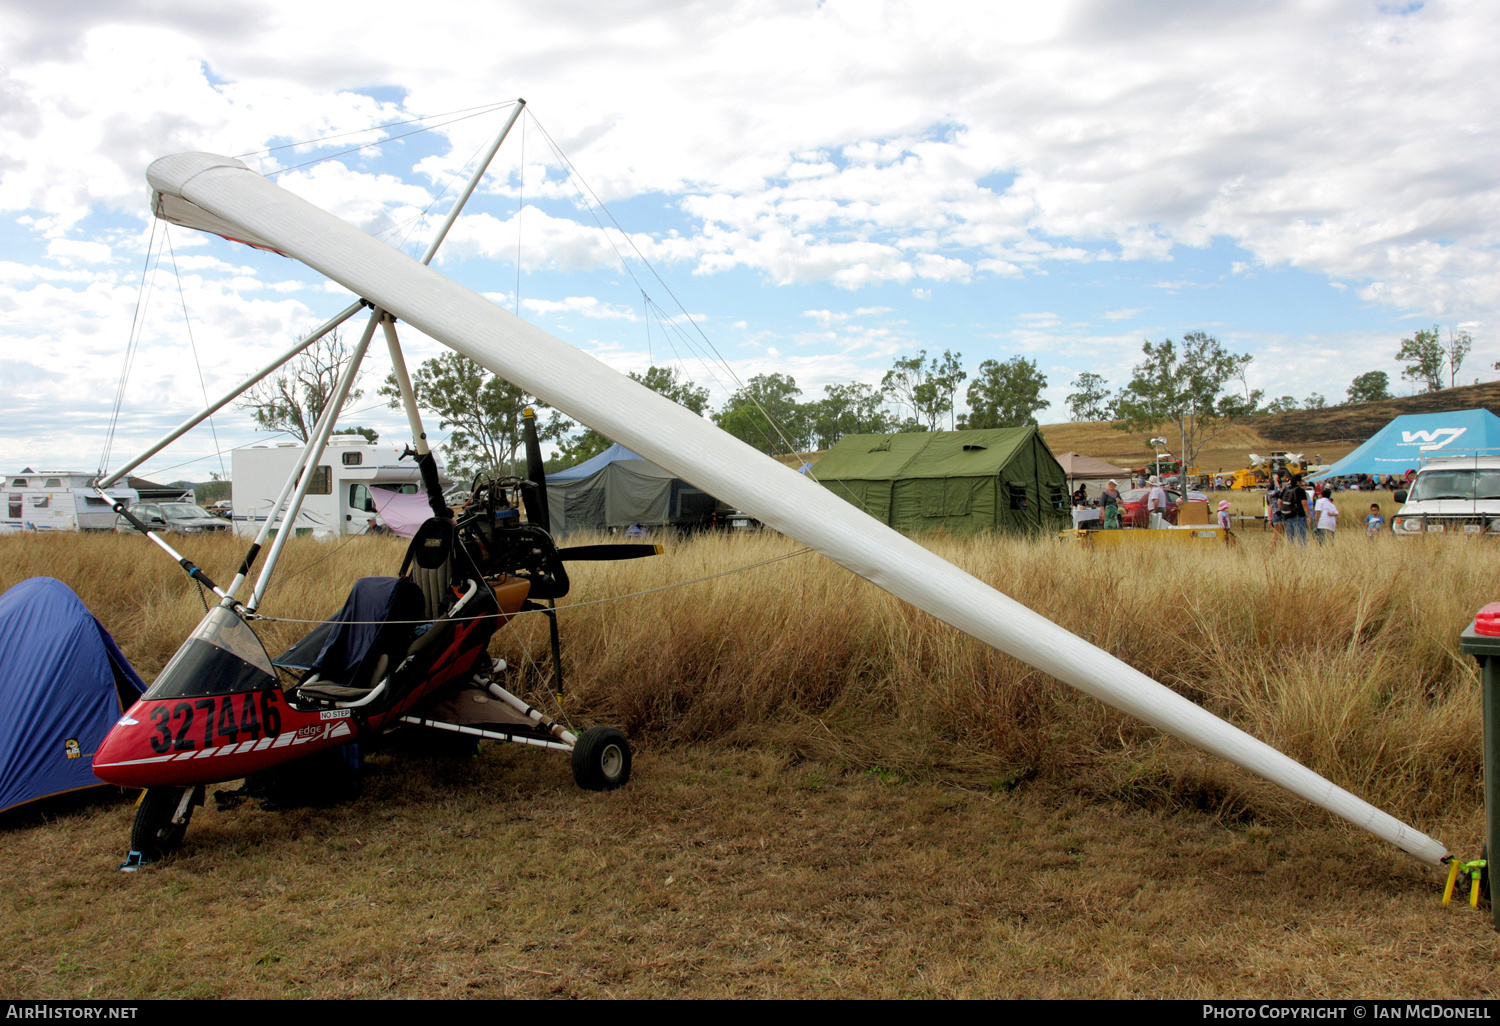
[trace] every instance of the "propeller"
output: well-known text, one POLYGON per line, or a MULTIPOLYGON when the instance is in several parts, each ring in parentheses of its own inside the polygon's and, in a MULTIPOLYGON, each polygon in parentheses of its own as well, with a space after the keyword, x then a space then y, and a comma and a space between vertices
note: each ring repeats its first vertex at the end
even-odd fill
POLYGON ((563 561, 601 561, 624 560, 646 557, 660 554, 664 551, 662 545, 647 543, 606 543, 566 547, 559 550, 558 554, 563 561))
POLYGON ((527 480, 520 485, 528 523, 537 525, 550 533, 551 527, 544 468, 534 410, 528 407, 523 410, 522 424, 527 466, 527 480))

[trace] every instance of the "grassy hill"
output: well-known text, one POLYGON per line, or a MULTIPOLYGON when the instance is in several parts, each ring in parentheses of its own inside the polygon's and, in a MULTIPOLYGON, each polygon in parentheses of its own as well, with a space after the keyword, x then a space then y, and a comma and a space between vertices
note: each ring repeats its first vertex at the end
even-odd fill
MULTIPOLYGON (((1500 381, 1369 403, 1257 416, 1235 424, 1206 445, 1197 465, 1207 472, 1230 471, 1245 465, 1250 451, 1264 455, 1274 449, 1304 452, 1330 463, 1346 455, 1398 415, 1485 408, 1500 415, 1500 381)), ((1054 453, 1075 451, 1126 467, 1140 466, 1153 455, 1145 440, 1153 435, 1164 435, 1175 446, 1176 434, 1165 426, 1139 436, 1115 429, 1113 422, 1046 424, 1040 429, 1054 453)))

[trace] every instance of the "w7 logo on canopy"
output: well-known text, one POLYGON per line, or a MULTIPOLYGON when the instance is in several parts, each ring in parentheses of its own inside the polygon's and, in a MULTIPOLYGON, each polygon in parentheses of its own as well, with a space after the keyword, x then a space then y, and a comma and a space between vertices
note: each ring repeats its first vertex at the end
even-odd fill
POLYGON ((1429 431, 1402 431, 1403 444, 1420 443, 1420 451, 1429 451, 1442 448, 1450 444, 1466 432, 1468 428, 1440 428, 1429 431))

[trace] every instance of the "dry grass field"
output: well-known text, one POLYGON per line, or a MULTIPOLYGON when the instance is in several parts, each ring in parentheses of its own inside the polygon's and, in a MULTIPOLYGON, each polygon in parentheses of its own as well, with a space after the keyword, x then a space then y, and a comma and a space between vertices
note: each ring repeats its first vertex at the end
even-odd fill
MULTIPOLYGON (((333 809, 199 811, 180 855, 136 875, 117 874, 132 809, 107 795, 10 813, 1 827, 12 870, 0 886, 0 989, 22 996, 1267 996, 1484 996, 1500 984, 1488 914, 1439 905, 1442 875, 1244 773, 1172 740, 952 631, 788 541, 770 535, 682 540, 654 560, 577 566, 563 621, 568 716, 622 726, 637 747, 636 778, 620 793, 578 792, 563 757, 496 745, 467 760, 391 751, 372 757, 365 795, 333 809)), ((1479 677, 1456 640, 1476 608, 1500 596, 1495 549, 1457 539, 1371 542, 1352 530, 1325 548, 1271 550, 1254 529, 1235 548, 1161 553, 1084 551, 1046 539, 927 540, 934 550, 1471 858, 1482 830, 1479 677)), ((57 576, 76 589, 149 681, 203 611, 195 587, 139 537, 0 537, 0 589, 32 575, 57 576)), ((266 614, 310 620, 333 611, 354 575, 394 572, 398 542, 292 543, 266 614)), ((544 624, 528 616, 497 634, 493 650, 518 666, 545 650, 544 624)), ((216 578, 227 578, 241 551, 230 539, 189 539, 184 548, 216 578)), ((303 627, 277 622, 258 626, 272 652, 296 638, 303 627)))

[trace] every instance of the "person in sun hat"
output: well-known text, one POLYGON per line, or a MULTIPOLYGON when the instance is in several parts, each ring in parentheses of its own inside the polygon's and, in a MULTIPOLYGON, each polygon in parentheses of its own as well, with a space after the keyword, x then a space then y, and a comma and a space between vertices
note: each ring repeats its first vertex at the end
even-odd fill
POLYGON ((1218 502, 1217 513, 1217 519, 1219 526, 1227 530, 1231 528, 1230 517, 1230 501, 1225 499, 1218 502))
POLYGON ((1167 495, 1162 486, 1158 475, 1151 475, 1149 479, 1149 491, 1146 502, 1147 518, 1147 527, 1154 527, 1158 524, 1154 515, 1160 514, 1164 520, 1167 510, 1168 500, 1167 495))

